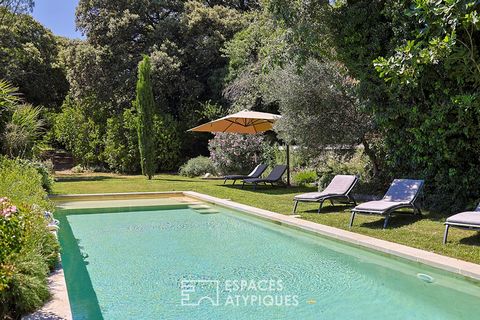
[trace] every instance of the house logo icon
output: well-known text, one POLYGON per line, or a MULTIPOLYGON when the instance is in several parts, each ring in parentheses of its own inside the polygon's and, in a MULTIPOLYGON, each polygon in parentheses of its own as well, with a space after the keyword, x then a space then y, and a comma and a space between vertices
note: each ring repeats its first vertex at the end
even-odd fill
POLYGON ((198 306, 202 304, 209 304, 213 306, 219 306, 220 302, 219 296, 219 292, 220 284, 218 280, 181 280, 181 306, 198 306))

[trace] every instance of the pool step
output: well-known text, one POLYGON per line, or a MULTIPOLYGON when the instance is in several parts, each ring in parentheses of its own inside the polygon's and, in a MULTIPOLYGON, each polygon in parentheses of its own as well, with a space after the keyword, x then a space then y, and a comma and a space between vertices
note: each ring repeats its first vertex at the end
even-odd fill
POLYGON ((203 214, 216 214, 220 212, 214 209, 200 209, 198 210, 194 210, 198 213, 203 214))
POLYGON ((196 204, 194 205, 189 205, 189 208, 196 210, 206 209, 210 209, 211 207, 207 205, 203 204, 196 204))

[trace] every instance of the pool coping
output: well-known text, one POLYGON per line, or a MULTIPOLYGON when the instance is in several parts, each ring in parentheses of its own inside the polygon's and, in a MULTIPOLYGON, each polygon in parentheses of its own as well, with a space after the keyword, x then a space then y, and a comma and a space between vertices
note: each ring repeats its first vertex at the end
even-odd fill
MULTIPOLYGON (((435 253, 379 239, 353 232, 301 219, 297 216, 281 214, 247 205, 241 204, 227 199, 223 199, 192 191, 174 191, 172 192, 143 192, 121 193, 79 194, 51 195, 50 199, 60 202, 82 199, 86 201, 118 196, 140 198, 142 197, 175 196, 181 195, 189 198, 239 211, 295 228, 355 245, 361 247, 423 264, 460 275, 480 282, 480 264, 477 264, 445 256, 435 253)), ((64 278, 63 271, 60 266, 59 272, 49 279, 52 286, 61 291, 67 292, 66 283, 64 278)), ((63 308, 70 306, 68 298, 68 293, 57 297, 56 306, 63 308)), ((71 316, 65 319, 71 319, 71 316)))

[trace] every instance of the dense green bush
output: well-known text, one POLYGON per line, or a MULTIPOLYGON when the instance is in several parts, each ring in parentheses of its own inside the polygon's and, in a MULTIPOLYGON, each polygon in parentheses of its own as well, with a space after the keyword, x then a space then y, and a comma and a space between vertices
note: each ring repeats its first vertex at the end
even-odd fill
POLYGON ((31 160, 19 159, 18 161, 22 164, 35 168, 40 175, 43 189, 48 192, 51 192, 53 187, 54 182, 54 178, 53 176, 54 172, 53 167, 53 163, 50 161, 41 161, 31 160))
POLYGON ((110 169, 117 172, 124 173, 138 173, 140 169, 140 158, 138 145, 137 122, 137 118, 133 109, 127 109, 120 117, 113 117, 107 120, 107 129, 105 143, 104 158, 110 169))
POLYGON ((181 140, 179 134, 179 130, 177 122, 172 117, 167 114, 161 116, 156 114, 154 117, 154 125, 155 147, 156 157, 159 171, 175 171, 179 168, 181 140))
POLYGON ((293 175, 293 180, 294 184, 301 186, 304 186, 310 183, 314 183, 318 180, 318 176, 316 171, 313 169, 305 169, 297 171, 293 175))
POLYGON ((100 128, 93 120, 84 114, 81 107, 67 97, 62 108, 62 112, 57 115, 54 126, 55 138, 60 142, 65 145, 66 149, 71 152, 76 161, 85 166, 98 163, 102 148, 100 128))
POLYGON ((2 196, 0 208, 0 318, 19 318, 24 314, 32 311, 41 306, 49 296, 47 282, 48 271, 54 268, 58 260, 59 246, 55 236, 50 233, 47 228, 47 223, 43 215, 44 210, 53 210, 53 204, 46 198, 46 192, 42 187, 42 178, 35 168, 30 164, 4 158, 0 158, 0 195, 2 196))
POLYGON ((371 164, 362 149, 357 149, 353 155, 348 154, 340 156, 333 152, 329 152, 320 159, 317 160, 318 164, 317 171, 319 175, 319 187, 325 187, 328 185, 335 175, 343 174, 354 175, 358 175, 362 183, 368 183, 371 179, 371 164))
POLYGON ((193 158, 189 160, 183 165, 181 167, 179 172, 181 176, 196 177, 201 176, 207 173, 215 174, 216 170, 214 164, 210 158, 202 156, 198 156, 200 157, 193 158))

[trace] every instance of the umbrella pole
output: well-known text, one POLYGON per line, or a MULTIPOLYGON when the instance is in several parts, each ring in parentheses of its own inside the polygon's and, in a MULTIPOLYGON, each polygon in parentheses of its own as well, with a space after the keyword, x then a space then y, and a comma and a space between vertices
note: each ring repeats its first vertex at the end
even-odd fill
POLYGON ((287 174, 287 186, 290 186, 290 149, 288 144, 286 144, 286 156, 287 174))

